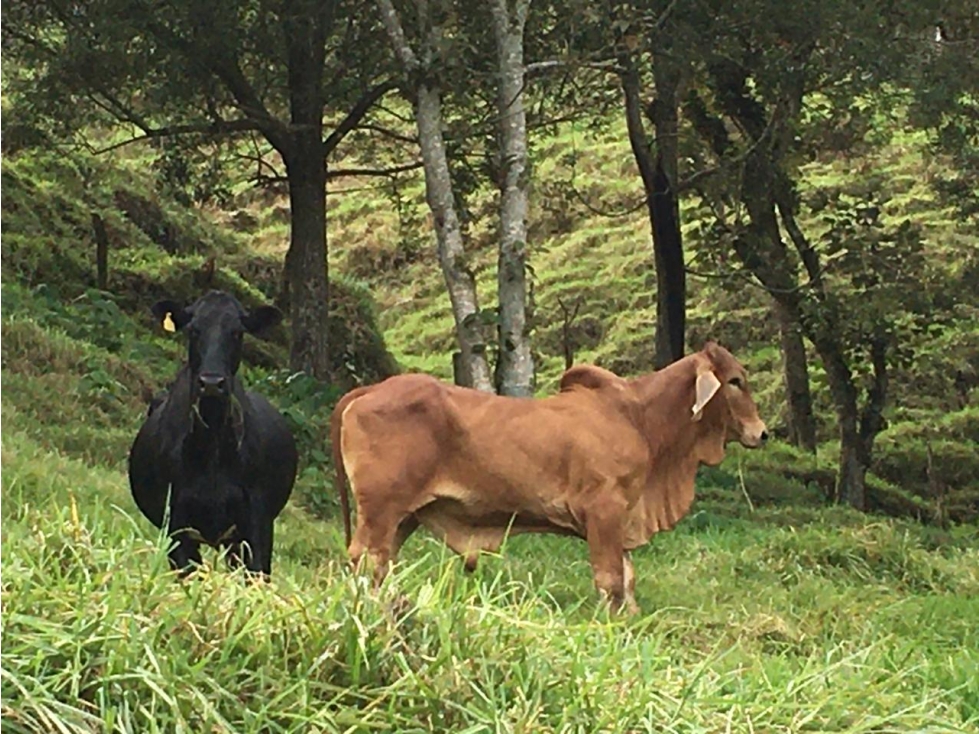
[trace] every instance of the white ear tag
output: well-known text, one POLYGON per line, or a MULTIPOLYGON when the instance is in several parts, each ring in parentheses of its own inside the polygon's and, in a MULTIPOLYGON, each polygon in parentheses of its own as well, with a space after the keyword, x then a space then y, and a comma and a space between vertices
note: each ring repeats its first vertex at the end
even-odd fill
POLYGON ((698 421, 702 416, 702 411, 706 405, 716 393, 721 386, 721 382, 717 378, 712 371, 705 371, 697 376, 696 385, 696 399, 692 409, 692 421, 698 421))

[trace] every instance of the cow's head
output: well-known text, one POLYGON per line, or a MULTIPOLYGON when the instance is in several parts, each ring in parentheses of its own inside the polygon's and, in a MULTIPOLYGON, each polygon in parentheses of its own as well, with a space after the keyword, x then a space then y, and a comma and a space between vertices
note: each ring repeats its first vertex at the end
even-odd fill
POLYGON ((187 334, 188 340, 191 387, 196 400, 202 397, 226 397, 231 393, 233 379, 238 370, 241 358, 244 332, 257 333, 278 323, 282 317, 281 312, 273 306, 263 306, 247 312, 235 297, 220 291, 211 291, 186 308, 171 300, 162 300, 152 305, 152 313, 167 331, 182 331, 187 334))
POLYGON ((757 448, 767 440, 768 434, 765 423, 761 419, 750 391, 745 370, 730 352, 710 340, 700 353, 696 354, 697 370, 695 385, 695 400, 692 409, 693 421, 705 420, 713 425, 720 423, 725 433, 725 441, 736 441, 749 448, 757 448))

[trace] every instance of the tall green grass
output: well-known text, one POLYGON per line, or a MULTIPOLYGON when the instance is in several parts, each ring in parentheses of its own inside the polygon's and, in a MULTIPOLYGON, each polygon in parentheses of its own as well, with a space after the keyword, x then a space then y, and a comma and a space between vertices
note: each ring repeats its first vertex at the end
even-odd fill
POLYGON ((938 537, 917 526, 871 520, 846 512, 815 512, 806 521, 775 509, 750 520, 701 512, 635 554, 641 617, 613 618, 595 600, 584 543, 554 537, 512 539, 501 556, 487 556, 471 577, 457 560, 421 532, 409 542, 396 571, 377 595, 346 569, 338 528, 290 507, 279 521, 272 583, 250 584, 211 554, 203 571, 181 582, 168 571, 165 540, 134 510, 121 472, 84 465, 8 428, 3 433, 2 711, 4 732, 126 732, 467 731, 473 732, 974 731, 979 719, 979 555, 967 528, 938 537))

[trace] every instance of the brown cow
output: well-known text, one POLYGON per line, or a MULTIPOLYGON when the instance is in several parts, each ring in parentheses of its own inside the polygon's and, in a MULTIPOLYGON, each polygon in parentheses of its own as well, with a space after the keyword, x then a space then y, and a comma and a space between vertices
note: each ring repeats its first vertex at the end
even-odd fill
POLYGON ((451 385, 422 374, 401 375, 347 394, 336 406, 332 419, 334 455, 350 557, 357 565, 366 551, 374 565, 375 579, 380 582, 405 539, 421 523, 465 558, 467 569, 474 569, 480 550, 496 551, 508 533, 543 532, 573 535, 587 539, 596 587, 617 609, 623 602, 635 612, 634 575, 628 551, 646 543, 655 532, 671 529, 688 511, 694 498, 694 479, 699 464, 716 465, 724 458, 726 443, 736 440, 748 447, 760 447, 768 435, 751 396, 744 369, 727 350, 710 341, 702 350, 652 374, 628 381, 596 366, 576 366, 564 373, 559 394, 541 399, 503 397, 451 385), (357 505, 357 527, 351 539, 347 476, 357 505))

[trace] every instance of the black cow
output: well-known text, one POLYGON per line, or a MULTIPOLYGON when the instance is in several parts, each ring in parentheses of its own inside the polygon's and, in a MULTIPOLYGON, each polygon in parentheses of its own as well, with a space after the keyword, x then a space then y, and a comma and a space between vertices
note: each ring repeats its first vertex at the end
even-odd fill
POLYGON ((244 331, 255 333, 278 323, 282 313, 270 305, 247 312, 232 295, 213 290, 186 308, 172 301, 159 301, 151 310, 167 330, 181 330, 188 334, 189 358, 163 396, 156 396, 130 450, 129 476, 132 495, 143 514, 158 527, 163 527, 168 491, 170 495, 168 531, 176 542, 169 555, 172 567, 187 573, 191 563, 200 563, 200 542, 227 548, 232 566, 244 562, 248 571, 270 574, 274 521, 291 494, 299 459, 294 438, 282 415, 262 396, 244 389, 236 374, 240 363, 244 331))

